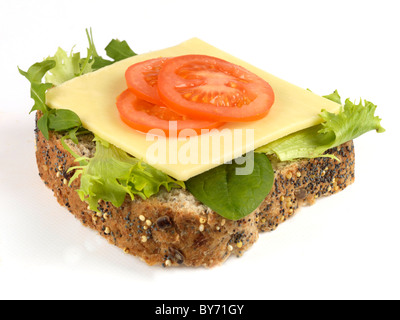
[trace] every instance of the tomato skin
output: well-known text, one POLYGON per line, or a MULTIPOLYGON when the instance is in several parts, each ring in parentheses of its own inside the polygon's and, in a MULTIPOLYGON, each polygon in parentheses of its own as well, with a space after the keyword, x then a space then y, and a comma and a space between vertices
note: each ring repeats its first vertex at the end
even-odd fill
POLYGON ((227 122, 243 122, 259 120, 267 115, 274 101, 274 93, 271 87, 266 81, 242 67, 218 58, 202 55, 186 55, 168 59, 164 64, 158 75, 158 94, 165 105, 178 113, 185 114, 196 119, 227 122))
POLYGON ((168 137, 174 132, 170 132, 170 121, 176 121, 177 125, 176 130, 176 134, 178 134, 185 129, 191 129, 197 134, 201 134, 201 129, 210 129, 222 126, 224 123, 212 121, 204 121, 194 120, 176 113, 173 111, 163 106, 153 104, 149 102, 140 99, 128 89, 127 89, 117 97, 117 108, 120 114, 121 120, 129 126, 141 132, 146 133, 153 129, 160 129, 164 131, 166 137, 168 137))
POLYGON ((146 101, 148 101, 154 104, 163 104, 159 96, 158 91, 157 85, 158 81, 158 74, 164 63, 168 58, 160 57, 140 62, 132 65, 126 70, 125 75, 126 82, 129 89, 140 98, 146 101))

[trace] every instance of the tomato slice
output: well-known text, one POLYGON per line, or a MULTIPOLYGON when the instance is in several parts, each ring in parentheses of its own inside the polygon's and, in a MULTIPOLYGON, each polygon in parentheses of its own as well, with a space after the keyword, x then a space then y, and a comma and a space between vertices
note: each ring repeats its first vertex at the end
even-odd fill
POLYGON ((197 119, 228 122, 238 122, 259 120, 267 115, 274 101, 274 94, 272 88, 266 81, 242 67, 218 58, 202 55, 185 55, 167 59, 158 73, 158 88, 159 96, 166 106, 177 112, 197 119))
POLYGON ((224 124, 223 123, 212 121, 208 121, 194 120, 176 113, 162 105, 157 105, 140 99, 128 89, 118 96, 117 101, 117 108, 120 114, 121 120, 131 127, 142 132, 146 133, 153 129, 159 129, 163 130, 166 136, 170 136, 170 121, 176 121, 177 125, 177 135, 184 129, 192 129, 197 134, 201 134, 201 129, 209 129, 216 128, 224 124))
POLYGON ((168 58, 161 57, 140 62, 133 65, 128 68, 125 73, 126 82, 129 89, 141 99, 148 101, 154 104, 162 104, 158 93, 157 84, 157 80, 159 72, 163 66, 164 63, 168 58))

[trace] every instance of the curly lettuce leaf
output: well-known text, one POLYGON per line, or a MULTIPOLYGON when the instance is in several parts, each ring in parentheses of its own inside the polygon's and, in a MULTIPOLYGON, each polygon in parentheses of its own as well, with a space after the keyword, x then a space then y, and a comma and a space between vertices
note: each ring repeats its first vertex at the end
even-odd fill
POLYGON ((141 161, 128 155, 127 153, 103 140, 96 136, 96 151, 93 158, 80 158, 76 159, 77 162, 84 160, 84 164, 70 169, 76 171, 70 181, 70 185, 77 177, 81 176, 80 187, 77 191, 82 201, 87 201, 91 210, 98 211, 98 202, 101 200, 111 202, 115 207, 120 207, 124 201, 127 193, 133 200, 136 194, 144 200, 159 192, 160 188, 163 187, 169 192, 172 188, 185 188, 184 182, 175 180, 164 173, 141 161))
POLYGON ((51 69, 46 73, 45 77, 45 81, 51 83, 55 86, 57 86, 77 76, 80 72, 80 53, 74 53, 71 51, 69 55, 66 51, 59 47, 54 56, 48 57, 45 61, 55 61, 55 67, 51 69))
POLYGON ((322 96, 323 97, 334 102, 339 103, 337 104, 342 104, 340 95, 339 94, 337 90, 334 91, 334 92, 328 95, 322 96))
POLYGON ((55 66, 46 73, 45 78, 46 82, 52 83, 53 85, 57 86, 65 82, 74 78, 93 71, 95 70, 92 67, 95 59, 99 57, 95 47, 91 29, 90 32, 86 29, 87 36, 89 45, 87 49, 87 54, 86 58, 81 58, 80 52, 75 53, 71 50, 70 54, 69 54, 61 48, 59 47, 57 51, 54 56, 49 57, 44 60, 47 61, 55 61, 55 66))
MULTIPOLYGON (((374 130, 379 133, 386 131, 380 124, 381 120, 379 117, 374 115, 377 106, 367 100, 361 101, 357 104, 354 103, 347 99, 338 114, 331 113, 323 109, 320 115, 323 121, 320 125, 314 126, 289 135, 266 145, 255 150, 255 152, 262 153, 269 155, 276 155, 280 161, 288 161, 300 158, 331 157, 336 158, 332 155, 324 154, 328 149, 338 146, 350 140, 354 139, 367 132, 374 130)), ((341 102, 339 94, 336 91, 330 95, 324 97, 336 102, 341 102)))

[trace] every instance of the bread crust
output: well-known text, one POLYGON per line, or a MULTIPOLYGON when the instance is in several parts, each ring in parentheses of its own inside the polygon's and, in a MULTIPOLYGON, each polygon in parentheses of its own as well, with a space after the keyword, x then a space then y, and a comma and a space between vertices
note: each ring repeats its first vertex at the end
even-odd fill
POLYGON ((241 220, 233 221, 225 219, 197 201, 188 191, 178 188, 169 193, 163 189, 159 195, 143 200, 138 197, 132 201, 128 196, 120 208, 114 207, 111 203, 99 201, 100 213, 88 209, 87 203, 81 201, 76 191, 79 187, 80 179, 78 178, 69 185, 73 172, 68 172, 69 168, 77 165, 73 156, 63 147, 59 138, 54 134, 50 134, 50 139, 46 140, 36 128, 36 157, 40 176, 48 187, 53 191, 57 201, 76 217, 84 225, 96 231, 110 242, 120 248, 126 253, 139 257, 149 265, 205 267, 213 267, 222 263, 231 255, 240 256, 256 242, 261 232, 272 231, 281 223, 294 215, 301 206, 313 204, 317 198, 333 194, 345 188, 354 181, 354 146, 352 140, 328 152, 337 156, 340 162, 326 157, 281 164, 275 168, 275 180, 272 190, 256 211, 241 220))

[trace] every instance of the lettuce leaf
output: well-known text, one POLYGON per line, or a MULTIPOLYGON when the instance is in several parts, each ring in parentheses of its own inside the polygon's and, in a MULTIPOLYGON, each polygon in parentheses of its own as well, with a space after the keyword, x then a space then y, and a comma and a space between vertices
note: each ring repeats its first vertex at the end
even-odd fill
POLYGON ((49 57, 44 60, 47 61, 55 61, 55 66, 46 73, 45 77, 45 81, 51 83, 55 86, 57 86, 65 82, 74 78, 93 71, 95 70, 92 67, 95 58, 99 57, 95 48, 91 29, 90 32, 86 29, 87 36, 89 45, 87 49, 87 54, 86 58, 81 58, 80 52, 73 53, 73 48, 69 54, 65 51, 59 47, 54 56, 49 57))
POLYGON ((95 136, 96 146, 96 151, 93 158, 80 158, 76 159, 77 163, 83 161, 83 165, 70 168, 69 170, 76 170, 70 181, 70 185, 77 177, 81 176, 80 187, 77 191, 82 201, 87 201, 91 210, 98 211, 98 201, 102 200, 111 202, 115 207, 120 207, 128 194, 133 200, 136 194, 144 200, 158 193, 162 186, 169 192, 172 188, 184 188, 185 184, 181 181, 175 180, 164 173, 139 160, 128 155, 127 153, 103 140, 95 136))
POLYGON ((46 73, 45 77, 45 81, 51 83, 55 86, 57 86, 75 77, 80 73, 80 53, 73 53, 72 50, 69 56, 66 51, 59 47, 54 56, 49 57, 44 60, 47 61, 55 61, 55 66, 46 73))
MULTIPOLYGON (((323 121, 320 125, 315 126, 299 131, 277 140, 255 150, 255 152, 262 153, 269 155, 276 155, 280 161, 288 161, 300 158, 328 157, 335 158, 332 154, 323 154, 329 149, 338 146, 350 140, 354 139, 367 132, 374 130, 379 133, 386 131, 380 124, 381 120, 379 117, 374 115, 377 106, 366 100, 360 101, 357 105, 346 98, 345 104, 341 107, 340 112, 336 114, 323 110, 320 115, 323 121)), ((330 95, 324 97, 341 104, 340 95, 336 91, 330 95)))

